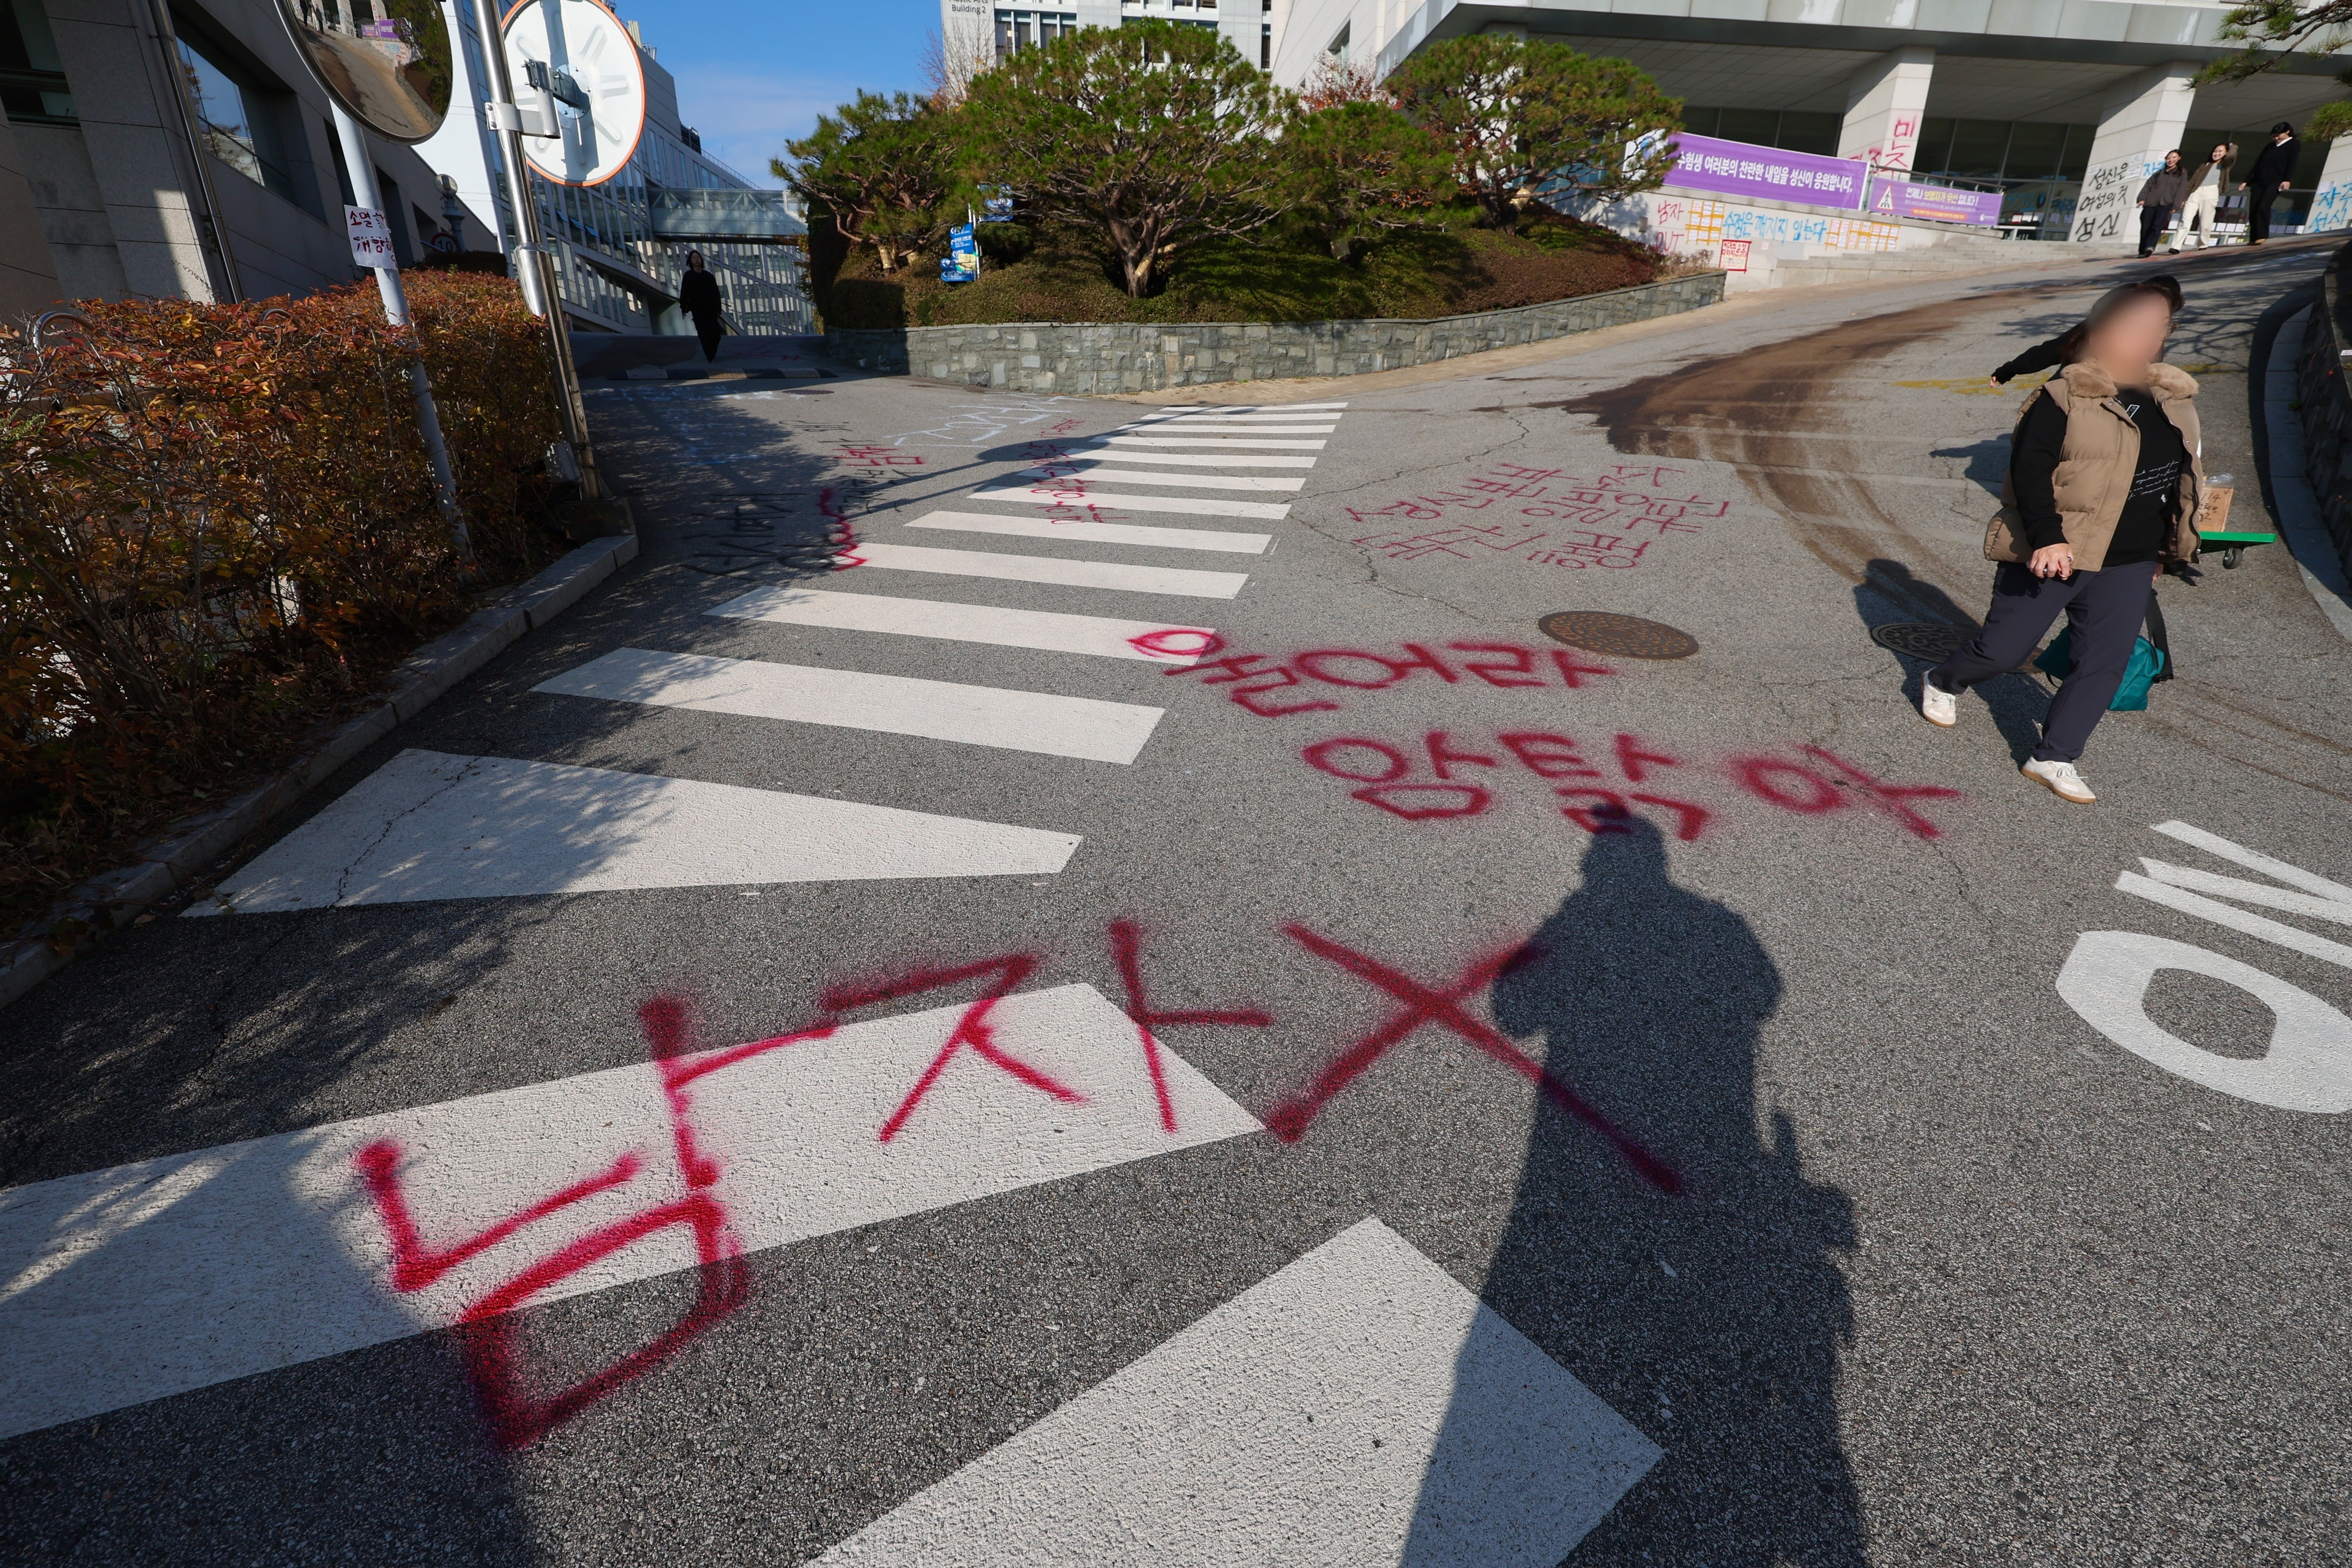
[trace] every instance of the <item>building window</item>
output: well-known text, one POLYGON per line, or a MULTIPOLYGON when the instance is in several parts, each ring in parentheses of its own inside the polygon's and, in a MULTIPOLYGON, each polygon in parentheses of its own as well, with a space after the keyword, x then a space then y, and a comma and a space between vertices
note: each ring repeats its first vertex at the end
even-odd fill
POLYGON ((247 74, 191 42, 184 32, 179 38, 179 50, 185 83, 200 123, 200 132, 214 158, 289 201, 296 200, 293 183, 278 131, 278 118, 272 98, 247 74))
POLYGON ((1326 53, 1341 63, 1346 63, 1351 37, 1351 23, 1346 24, 1335 34, 1327 47, 1326 53))
POLYGON ((75 107, 51 32, 42 0, 0 0, 0 105, 10 122, 43 124, 77 124, 75 107))
POLYGON ((1270 70, 1272 47, 1271 24, 1265 24, 1261 29, 1261 69, 1270 70))
POLYGON ((1001 58, 1024 48, 1034 47, 1076 32, 1078 19, 1075 14, 1002 10, 995 11, 997 55, 1001 58))

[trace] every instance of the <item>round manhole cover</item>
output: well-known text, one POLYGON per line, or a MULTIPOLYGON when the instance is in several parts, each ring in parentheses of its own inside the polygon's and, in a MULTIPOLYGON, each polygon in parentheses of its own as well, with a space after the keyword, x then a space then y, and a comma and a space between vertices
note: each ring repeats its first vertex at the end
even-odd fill
POLYGON ((1538 623, 1540 632, 1556 641, 1596 653, 1643 659, 1679 659, 1698 652, 1698 643, 1688 634, 1662 623, 1624 614, 1598 612, 1558 612, 1543 617, 1538 623))
POLYGON ((1939 662, 1948 658, 1969 634, 1966 630, 1941 623, 1900 622, 1878 625, 1870 630, 1871 640, 1882 646, 1913 657, 1939 662))

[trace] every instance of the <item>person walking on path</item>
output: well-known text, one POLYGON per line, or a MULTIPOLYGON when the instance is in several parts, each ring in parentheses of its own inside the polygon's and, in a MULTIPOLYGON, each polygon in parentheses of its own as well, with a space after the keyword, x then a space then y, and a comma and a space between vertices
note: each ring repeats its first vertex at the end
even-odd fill
POLYGON ((2140 214, 2139 257, 2151 256, 2174 210, 2183 203, 2188 193, 2189 172, 2183 166, 2183 154, 2178 148, 2165 153, 2162 166, 2145 182, 2137 198, 2140 214))
POLYGON ((2248 193, 2248 245, 2260 246, 2268 238, 2271 205, 2279 194, 2288 189, 2302 148, 2290 122, 2280 121, 2272 128, 2271 141, 2257 155, 2239 190, 2248 193))
POLYGON ((2235 144, 2224 143, 2213 146, 2206 161, 2189 171, 2189 194, 2181 211, 2179 228, 2171 252, 2219 243, 2212 231, 2221 195, 2227 189, 2236 153, 2235 144))
POLYGON ((689 251, 687 269, 680 282, 677 298, 679 309, 694 320, 707 362, 715 362, 719 343, 725 331, 722 292, 714 276, 705 268, 704 258, 700 251, 689 251))
POLYGON ((1945 728, 1957 724, 1957 693, 2020 665, 2062 611, 2067 615, 2074 664, 2051 701, 2041 738, 2021 770, 2066 800, 2086 804, 2096 799, 2074 765, 2124 680, 2162 562, 2189 559, 2198 545, 2194 521, 2205 496, 2195 381, 2159 359, 2179 294, 2151 279, 2123 285, 2101 297, 2062 350, 2063 368, 2034 392, 2017 422, 2000 511, 1988 529, 1984 553, 1996 566, 1992 600, 1982 631, 1924 676, 1920 706, 1927 720, 1945 728))

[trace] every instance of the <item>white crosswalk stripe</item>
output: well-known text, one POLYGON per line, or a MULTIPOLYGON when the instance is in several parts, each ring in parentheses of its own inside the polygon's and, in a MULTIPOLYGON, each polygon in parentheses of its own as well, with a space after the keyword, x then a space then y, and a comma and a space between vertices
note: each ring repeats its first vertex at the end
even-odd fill
POLYGON ((1217 435, 1186 436, 1179 435, 1110 434, 1101 438, 1103 442, 1117 447, 1185 448, 1211 448, 1222 451, 1241 450, 1297 450, 1320 451, 1328 444, 1324 440, 1249 438, 1217 435))
POLYGON ((1036 556, 861 542, 854 553, 863 568, 971 577, 1177 596, 1232 599, 1247 580, 1245 574, 1036 556))
POLYGON ((1052 465, 1026 470, 1014 476, 1047 484, 1065 477, 1067 470, 1100 470, 1108 477, 1119 483, 1279 493, 1298 491, 1305 483, 1304 479, 1251 476, 1244 476, 1152 472, 1104 466, 1117 459, 1080 456, 1053 461, 1052 465))
POLYGON ((910 528, 960 531, 1247 554, 1264 553, 1273 539, 1271 535, 1204 529, 1113 524, 952 511, 932 512, 907 525, 910 528))
POLYGON ((1158 647, 1207 646, 1213 629, 1153 622, 1022 610, 985 605, 780 586, 755 590, 705 612, 710 615, 806 626, 923 637, 1141 661, 1177 667, 1192 665, 1196 657, 1181 652, 1160 653, 1158 647))
POLYGON ((946 1563, 963 1568, 1080 1568, 1146 1559, 1160 1568, 1223 1568, 1276 1562, 1293 1568, 1409 1564, 1421 1568, 1548 1568, 1563 1559, 1661 1456, 1662 1451, 1564 1368, 1379 1220, 1367 1219, 1255 1286, 992 1451, 920 1493, 817 1560, 824 1568, 906 1568, 946 1563))
POLYGON ((534 687, 542 692, 949 740, 1056 756, 1130 764, 1148 740, 1163 709, 1094 699, 835 669, 623 648, 534 687))
POLYGON ((1072 455, 1067 461, 1092 463, 1159 464, 1183 466, 1222 466, 1244 468, 1312 468, 1318 461, 1314 457, 1294 456, 1237 455, 1220 453, 1183 454, 1171 452, 1126 450, 1092 443, 1074 444, 1068 449, 1072 455))
POLYGON ((1280 521, 1288 516, 1288 504, 1101 491, 1088 487, 1088 482, 1073 481, 1063 484, 988 487, 973 491, 969 498, 1060 507, 1081 505, 1125 510, 1153 511, 1280 521))
POLYGON ((1214 422, 1199 420, 1178 421, 1131 423, 1118 428, 1118 434, 1165 433, 1175 430, 1190 433, 1247 434, 1253 433, 1301 434, 1329 434, 1337 429, 1336 423, 1298 422, 1255 423, 1239 421, 1214 422))
MULTIPOLYGON (((473 1302, 542 1259, 686 1196, 663 1072, 650 1061, 0 1191, 0 1438, 450 1325, 473 1302), (398 1147, 400 1181, 420 1232, 446 1247, 635 1158, 636 1174, 530 1221, 422 1285, 394 1289, 391 1239, 354 1156, 386 1139, 398 1147)), ((753 1252, 1247 1134, 1259 1124, 1163 1044, 1156 1051, 1171 1107, 1165 1120, 1136 1024, 1082 983, 1009 996, 989 1016, 999 1048, 1066 1089, 1055 1098, 965 1051, 952 1060, 889 1140, 879 1139, 964 1012, 964 1003, 851 1025, 719 1063, 739 1047, 676 1060, 670 1079, 688 1075, 694 1145, 721 1160, 713 1196, 736 1248, 753 1252)), ((533 1301, 560 1299, 694 1267, 699 1260, 688 1228, 673 1224, 607 1253, 532 1293, 533 1301)))
POLYGON ((190 905, 189 916, 446 899, 556 894, 626 889, 1058 873, 1080 841, 1078 835, 726 784, 492 757, 461 756, 406 749, 221 883, 216 896, 190 905))

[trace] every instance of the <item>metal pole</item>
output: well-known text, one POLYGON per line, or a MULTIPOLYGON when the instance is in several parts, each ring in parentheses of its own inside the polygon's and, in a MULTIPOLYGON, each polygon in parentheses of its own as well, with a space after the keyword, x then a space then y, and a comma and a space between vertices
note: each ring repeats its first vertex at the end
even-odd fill
MULTIPOLYGON (((428 377, 420 360, 411 360, 406 373, 415 402, 419 425, 435 478, 438 505, 450 528, 462 562, 469 571, 474 562, 469 534, 457 501, 452 469, 428 377)), ((382 196, 362 129, 337 100, 331 110, 351 185, 360 204, 382 213, 382 196)), ((397 266, 374 268, 387 320, 394 327, 409 327, 410 316, 397 266)), ((397 214, 386 214, 387 222, 397 221, 397 214)))
POLYGON ((521 148, 520 117, 514 104, 511 78, 503 42, 503 29, 491 0, 472 0, 489 91, 487 110, 505 165, 518 235, 517 269, 528 307, 548 323, 551 353, 557 369, 561 421, 579 464, 581 497, 591 501, 605 496, 595 464, 584 402, 564 320, 553 261, 544 246, 529 167, 521 148))

